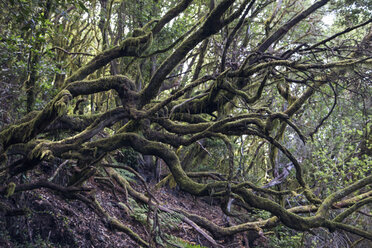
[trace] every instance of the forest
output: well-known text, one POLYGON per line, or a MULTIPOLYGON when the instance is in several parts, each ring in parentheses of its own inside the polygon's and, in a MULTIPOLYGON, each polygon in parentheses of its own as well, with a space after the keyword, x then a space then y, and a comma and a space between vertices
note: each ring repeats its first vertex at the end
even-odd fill
POLYGON ((245 248, 306 247, 372 247, 372 2, 368 0, 167 0, 0 0, 0 247, 181 247, 245 248))

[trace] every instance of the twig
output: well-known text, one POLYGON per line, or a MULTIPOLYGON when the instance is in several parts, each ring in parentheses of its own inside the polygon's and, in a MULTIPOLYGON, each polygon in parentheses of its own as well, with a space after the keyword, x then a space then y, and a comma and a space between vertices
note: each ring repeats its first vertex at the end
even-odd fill
POLYGON ((316 47, 320 45, 324 44, 335 38, 337 38, 336 37, 349 32, 353 30, 366 25, 372 22, 372 19, 369 19, 369 20, 365 22, 355 26, 346 28, 344 31, 337 33, 334 35, 313 45, 307 48, 301 50, 299 51, 304 51, 311 50, 316 47))
POLYGON ((329 84, 334 94, 334 101, 333 105, 331 109, 328 113, 320 122, 316 127, 309 135, 313 140, 313 136, 316 132, 317 133, 318 130, 328 118, 332 113, 334 109, 337 104, 337 95, 336 91, 332 85, 333 84, 329 84))
POLYGON ((204 147, 200 141, 197 141, 197 142, 202 149, 207 152, 210 157, 212 157, 211 153, 204 147))
POLYGON ((60 47, 56 46, 52 48, 49 50, 54 50, 56 49, 61 51, 69 55, 78 55, 91 56, 95 56, 95 55, 87 53, 79 52, 70 52, 60 47))
POLYGON ((48 180, 49 182, 53 181, 56 176, 63 166, 69 162, 69 160, 65 160, 64 162, 60 164, 53 174, 48 180))
POLYGON ((132 168, 128 166, 122 165, 121 165, 103 164, 103 166, 114 168, 117 168, 127 170, 131 172, 137 176, 140 180, 144 186, 146 190, 150 197, 151 198, 153 198, 156 203, 159 204, 159 202, 151 192, 144 178, 136 171, 132 168))
POLYGON ((183 216, 182 220, 191 226, 200 234, 216 247, 223 247, 223 246, 219 244, 207 233, 202 229, 194 222, 189 219, 190 218, 184 217, 183 216))

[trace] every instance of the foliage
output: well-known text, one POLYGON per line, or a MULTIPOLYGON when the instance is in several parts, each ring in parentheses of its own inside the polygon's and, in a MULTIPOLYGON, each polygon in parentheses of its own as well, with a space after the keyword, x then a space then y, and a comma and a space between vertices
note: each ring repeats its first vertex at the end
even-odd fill
POLYGON ((304 234, 300 233, 293 232, 292 230, 288 230, 287 228, 283 227, 278 227, 276 228, 275 228, 273 237, 270 237, 270 247, 301 247, 303 240, 302 240, 304 234))
MULTIPOLYGON (((157 218, 170 241, 172 231, 180 219, 157 210, 158 201, 142 206, 131 200, 132 217, 144 225, 153 237, 146 241, 129 228, 116 221, 85 188, 103 165, 128 166, 140 173, 146 180, 122 169, 117 169, 118 173, 105 171, 113 188, 120 186, 127 196, 129 190, 140 202, 151 193, 148 183, 154 183, 169 175, 170 185, 197 197, 207 196, 216 200, 226 215, 231 211, 232 226, 227 228, 206 220, 199 215, 189 217, 218 240, 252 230, 262 235, 267 231, 276 233, 267 237, 273 247, 308 245, 323 246, 316 236, 332 235, 319 230, 339 231, 346 240, 354 241, 355 235, 372 241, 369 219, 354 217, 361 209, 370 210, 372 176, 371 73, 371 1, 326 0, 310 1, 233 0, 133 1, 101 0, 90 1, 78 0, 14 0, 0 3, 1 12, 0 37, 0 182, 0 201, 29 189, 48 188, 90 204, 116 228, 127 233, 139 245, 150 247, 165 241, 147 226, 155 226, 157 218), (69 159, 69 167, 62 168, 64 182, 54 183, 47 180, 52 176, 37 173, 44 165, 69 159), (130 185, 140 181, 141 188, 136 194, 130 185)), ((60 168, 52 167, 58 175, 60 168)))

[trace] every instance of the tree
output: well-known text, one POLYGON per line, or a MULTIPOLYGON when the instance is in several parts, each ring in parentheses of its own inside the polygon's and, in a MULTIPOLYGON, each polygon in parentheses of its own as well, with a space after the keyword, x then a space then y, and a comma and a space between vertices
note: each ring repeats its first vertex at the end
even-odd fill
MULTIPOLYGON (((211 233, 210 242, 248 231, 261 232, 280 225, 303 232, 322 227, 331 231, 342 230, 372 241, 372 230, 344 223, 346 218, 372 201, 370 159, 371 151, 370 98, 371 34, 369 12, 359 15, 355 24, 337 23, 328 29, 321 21, 327 13, 325 8, 333 6, 329 0, 311 1, 258 1, 252 0, 190 1, 136 1, 95 1, 50 1, 45 5, 36 1, 40 25, 34 29, 39 40, 34 42, 28 56, 30 67, 25 91, 27 103, 23 118, 3 127, 0 133, 1 183, 0 191, 6 198, 19 192, 40 188, 47 188, 81 200, 91 206, 117 229, 125 232, 139 244, 148 247, 156 244, 142 238, 105 211, 83 183, 104 170, 113 181, 126 188, 133 197, 150 205, 161 206, 148 189, 148 196, 137 193, 113 167, 134 170, 117 162, 121 159, 125 163, 128 156, 121 157, 124 150, 142 158, 147 169, 156 173, 165 163, 170 174, 157 185, 173 180, 181 190, 200 197, 209 196, 218 199, 225 214, 233 219, 226 228, 202 217, 179 209, 173 210, 211 233), (47 165, 59 173, 61 160, 68 160, 71 165, 64 170, 67 181, 59 183, 33 173, 41 166, 47 165), (49 64, 53 69, 47 85, 54 87, 42 99, 41 86, 36 93, 37 69, 49 64), (359 114, 354 117, 343 110, 342 105, 359 114), (347 148, 337 142, 348 142, 346 136, 354 139, 347 148), (26 184, 21 177, 26 174, 32 176, 26 184), (34 107, 37 95, 41 101, 39 108, 34 107), (258 216, 258 209, 270 214, 258 216), (334 140, 340 133, 344 140, 334 140), (47 31, 49 37, 39 38, 47 31), (353 171, 347 170, 346 166, 353 166, 353 171)), ((9 206, 3 205, 2 211, 12 211, 9 206)), ((10 1, 22 9, 22 2, 10 1)), ((8 34, 1 42, 11 41, 8 34)))

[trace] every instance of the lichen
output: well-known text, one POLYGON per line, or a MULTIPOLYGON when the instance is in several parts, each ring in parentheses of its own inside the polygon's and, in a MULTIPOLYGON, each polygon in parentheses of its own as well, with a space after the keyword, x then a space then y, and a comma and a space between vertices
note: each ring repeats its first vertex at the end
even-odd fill
POLYGON ((13 195, 15 191, 16 185, 14 182, 10 182, 12 183, 9 183, 7 188, 7 192, 5 196, 7 198, 8 198, 13 195))

